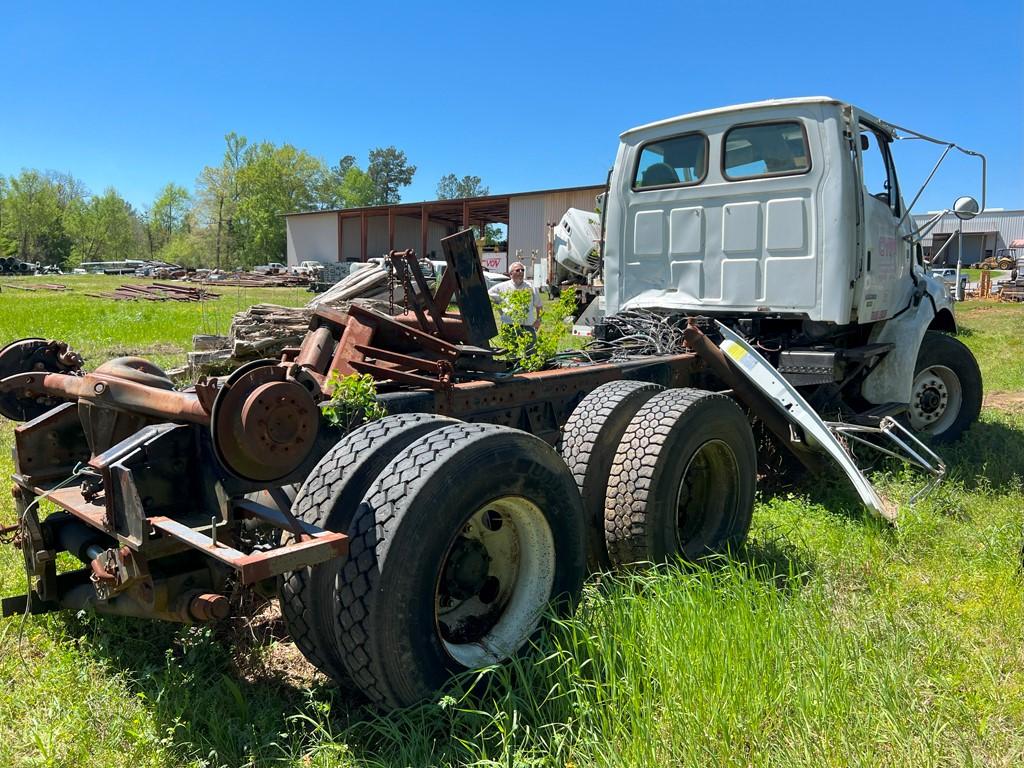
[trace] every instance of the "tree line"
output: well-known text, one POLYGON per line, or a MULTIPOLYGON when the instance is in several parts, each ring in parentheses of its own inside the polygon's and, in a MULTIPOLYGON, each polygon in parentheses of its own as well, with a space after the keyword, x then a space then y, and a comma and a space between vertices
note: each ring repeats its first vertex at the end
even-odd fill
MULTIPOLYGON (((183 265, 224 268, 245 267, 283 259, 286 249, 284 213, 399 203, 401 190, 412 182, 417 167, 409 163, 406 153, 392 146, 370 150, 364 170, 353 155, 343 156, 335 166, 290 144, 254 143, 233 132, 225 135, 225 149, 220 164, 202 168, 191 191, 172 182, 163 187, 150 205, 139 211, 111 187, 96 195, 69 173, 28 169, 9 177, 0 176, 0 254, 46 265, 72 267, 83 262, 152 259, 183 265)), ((438 198, 459 198, 488 194, 479 177, 445 175, 437 185, 438 198)))

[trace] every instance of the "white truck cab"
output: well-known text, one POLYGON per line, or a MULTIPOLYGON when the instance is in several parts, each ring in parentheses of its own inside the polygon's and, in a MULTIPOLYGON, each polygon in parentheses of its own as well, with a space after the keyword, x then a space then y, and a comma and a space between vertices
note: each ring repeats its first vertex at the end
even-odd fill
POLYGON ((810 387, 812 379, 798 373, 815 368, 817 385, 841 389, 832 400, 854 411, 908 412, 912 427, 947 438, 955 437, 979 414, 981 394, 980 374, 973 356, 958 340, 940 333, 956 332, 951 300, 941 281, 926 272, 915 239, 914 222, 904 201, 890 146, 903 130, 849 104, 825 96, 760 102, 698 112, 643 125, 623 133, 604 201, 603 274, 607 315, 639 308, 683 316, 708 316, 740 328, 745 336, 777 352, 774 363, 796 371, 790 381, 810 387))

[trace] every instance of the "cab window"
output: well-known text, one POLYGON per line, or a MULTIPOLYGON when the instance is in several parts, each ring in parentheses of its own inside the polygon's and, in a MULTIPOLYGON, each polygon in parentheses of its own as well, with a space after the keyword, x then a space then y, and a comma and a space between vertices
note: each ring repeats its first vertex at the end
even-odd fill
POLYGON ((810 169, 810 160, 806 138, 802 125, 797 122, 777 122, 773 123, 744 125, 732 128, 726 133, 724 143, 723 174, 727 180, 737 180, 805 173, 810 169))
POLYGON ((860 123, 860 144, 864 191, 866 195, 882 202, 896 213, 898 197, 896 187, 895 172, 888 146, 888 141, 870 126, 860 123))
POLYGON ((633 189, 643 189, 696 184, 703 180, 707 172, 708 138, 701 133, 692 133, 651 142, 642 148, 633 181, 633 189))

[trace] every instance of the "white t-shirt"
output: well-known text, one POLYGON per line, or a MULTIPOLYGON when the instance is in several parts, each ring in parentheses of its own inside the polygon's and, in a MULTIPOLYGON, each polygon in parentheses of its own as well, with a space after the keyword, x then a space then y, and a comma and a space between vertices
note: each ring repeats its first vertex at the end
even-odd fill
MULTIPOLYGON (((493 302, 501 304, 502 294, 521 290, 530 292, 532 298, 527 317, 524 324, 533 326, 537 318, 537 311, 542 305, 538 291, 526 279, 517 286, 512 279, 491 287, 488 292, 493 302)), ((514 321, 502 310, 500 319, 503 324, 509 324, 514 321)))

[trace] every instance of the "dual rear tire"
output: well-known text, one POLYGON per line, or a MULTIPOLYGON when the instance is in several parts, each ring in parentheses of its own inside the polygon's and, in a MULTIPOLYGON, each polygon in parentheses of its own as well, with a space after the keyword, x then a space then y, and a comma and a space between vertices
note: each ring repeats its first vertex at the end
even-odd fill
POLYGON ((583 399, 568 421, 563 434, 562 454, 577 481, 590 531, 588 560, 592 568, 667 561, 678 558, 697 561, 738 548, 750 528, 756 480, 756 448, 751 428, 743 411, 727 396, 697 389, 667 389, 643 382, 619 381, 600 386, 583 399))
POLYGON ((494 425, 465 423, 427 414, 395 415, 365 425, 345 437, 319 463, 297 495, 292 510, 297 517, 318 527, 348 533, 347 556, 285 575, 280 586, 282 612, 296 645, 316 667, 341 684, 353 684, 380 707, 403 707, 427 698, 455 674, 499 662, 521 652, 549 613, 569 610, 579 598, 587 569, 684 557, 695 561, 739 545, 749 528, 756 466, 753 438, 744 414, 729 397, 692 389, 671 390, 636 382, 613 382, 589 394, 564 429, 563 457, 529 433, 494 425))
POLYGON ((339 682, 351 681, 380 707, 408 706, 431 695, 453 674, 500 661, 519 652, 542 623, 546 610, 565 610, 578 600, 586 570, 582 507, 572 477, 557 454, 541 440, 526 433, 494 425, 468 424, 431 416, 416 416, 416 428, 408 425, 409 416, 391 416, 347 435, 323 460, 300 492, 293 509, 297 516, 349 534, 348 556, 286 576, 281 589, 282 609, 290 628, 306 641, 295 640, 309 660, 339 682), (360 458, 358 447, 372 440, 369 455, 390 456, 383 466, 348 472, 344 461, 360 458))

